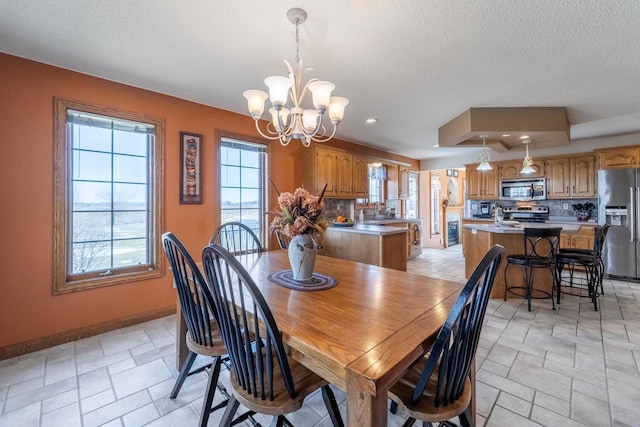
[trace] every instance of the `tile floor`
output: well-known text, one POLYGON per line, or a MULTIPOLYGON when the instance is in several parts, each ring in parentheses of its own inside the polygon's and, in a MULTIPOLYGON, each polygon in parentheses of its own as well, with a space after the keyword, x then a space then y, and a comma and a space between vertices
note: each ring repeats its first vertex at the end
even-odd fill
MULTIPOLYGON (((523 300, 491 300, 477 354, 477 409, 479 426, 640 426, 640 283, 605 280, 605 294, 600 297, 601 311, 595 313, 586 298, 566 296, 557 311, 552 311, 550 301, 537 301, 529 314, 523 300)), ((0 361, 0 427, 54 426, 59 427, 84 426, 196 426, 206 381, 204 373, 189 378, 175 401, 167 399, 177 373, 174 368, 174 316, 164 318, 6 360, 0 361)), ((459 245, 445 250, 425 250, 421 257, 409 262, 409 271, 464 282, 463 260, 459 245)), ((289 418, 295 426, 330 426, 321 397, 317 394, 309 398, 302 409, 289 418)), ((390 416, 389 426, 401 426, 402 416, 390 416)), ((217 425, 221 410, 211 415, 209 426, 217 425)), ((344 395, 337 390, 337 397, 344 413, 344 395)), ((262 425, 269 425, 270 419, 258 418, 262 425)))

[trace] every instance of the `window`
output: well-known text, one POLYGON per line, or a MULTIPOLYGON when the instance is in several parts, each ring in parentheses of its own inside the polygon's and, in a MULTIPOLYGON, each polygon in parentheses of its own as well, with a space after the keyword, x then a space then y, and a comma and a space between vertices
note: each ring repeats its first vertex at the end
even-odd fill
POLYGON ((254 231, 264 246, 266 239, 265 214, 266 210, 265 183, 267 159, 267 149, 265 145, 221 136, 220 141, 220 216, 222 224, 233 221, 242 222, 254 231))
POLYGON ((63 293, 162 276, 163 257, 160 238, 162 219, 162 152, 164 123, 162 119, 61 99, 55 99, 54 198, 54 294, 63 293))
POLYGON ((414 171, 410 171, 408 175, 408 198, 406 202, 406 214, 405 214, 407 218, 418 218, 418 197, 419 192, 418 189, 419 173, 414 171))

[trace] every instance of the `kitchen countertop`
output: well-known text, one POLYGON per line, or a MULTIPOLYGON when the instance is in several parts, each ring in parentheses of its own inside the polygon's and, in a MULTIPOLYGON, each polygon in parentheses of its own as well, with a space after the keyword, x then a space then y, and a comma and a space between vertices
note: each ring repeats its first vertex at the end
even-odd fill
MULTIPOLYGON (((343 227, 330 225, 326 231, 332 231, 348 233, 355 233, 377 235, 385 235, 405 233, 407 232, 407 228, 402 227, 382 226, 384 225, 367 224, 365 220, 365 223, 357 223, 352 227, 343 227)), ((408 222, 404 220, 403 222, 408 222)))
POLYGON ((464 224, 463 227, 472 230, 503 234, 523 234, 525 227, 530 228, 546 228, 561 227, 563 231, 574 232, 578 231, 583 225, 590 225, 589 223, 575 221, 571 223, 565 222, 563 223, 559 222, 537 223, 520 223, 516 226, 499 225, 494 223, 488 224, 483 223, 481 224, 464 224))
POLYGON ((422 222, 422 218, 395 218, 391 219, 389 218, 381 218, 379 219, 366 219, 363 221, 358 221, 358 223, 366 225, 382 225, 387 224, 408 223, 418 223, 422 222))
MULTIPOLYGON (((570 224, 585 225, 594 226, 598 225, 596 221, 592 219, 585 221, 579 221, 574 217, 561 217, 552 217, 544 223, 537 223, 540 224, 570 224)), ((465 217, 461 219, 464 221, 472 221, 486 223, 493 223, 495 222, 493 218, 479 218, 465 217)), ((521 222, 521 225, 526 224, 534 224, 532 223, 521 222)))

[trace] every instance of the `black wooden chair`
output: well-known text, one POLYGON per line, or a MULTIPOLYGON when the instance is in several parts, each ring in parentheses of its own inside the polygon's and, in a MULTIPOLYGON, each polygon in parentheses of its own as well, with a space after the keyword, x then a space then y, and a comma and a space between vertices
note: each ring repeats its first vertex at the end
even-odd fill
POLYGON ((604 294, 603 284, 604 272, 605 267, 602 255, 602 252, 610 224, 606 224, 605 225, 594 227, 594 246, 592 249, 572 248, 559 248, 559 255, 568 254, 575 254, 593 256, 596 258, 597 279, 597 283, 600 288, 600 294, 604 294))
POLYGON ((230 252, 219 245, 214 244, 204 247, 202 257, 206 277, 213 290, 212 295, 206 295, 207 301, 218 309, 222 336, 230 352, 232 394, 220 426, 230 426, 235 412, 240 404, 257 413, 276 416, 272 425, 291 425, 283 415, 296 411, 301 407, 306 396, 320 388, 333 425, 341 427, 343 423, 333 393, 326 381, 293 359, 288 358, 275 320, 261 292, 245 269, 230 252))
POLYGON ((553 295, 556 284, 556 276, 555 263, 558 251, 560 235, 562 228, 558 227, 554 228, 524 228, 523 239, 524 254, 514 254, 506 256, 507 262, 504 271, 505 293, 504 300, 506 301, 506 292, 525 297, 528 303, 528 311, 531 311, 531 299, 551 298, 553 308, 555 311, 555 304, 553 295), (552 278, 551 291, 547 292, 534 287, 535 269, 549 269, 552 278), (507 279, 507 273, 510 266, 516 266, 522 268, 523 278, 523 285, 509 285, 507 279))
POLYGON ((289 246, 290 239, 279 230, 275 230, 273 233, 275 236, 279 246, 282 249, 288 249, 288 244, 289 246))
POLYGON ((602 251, 609 225, 594 227, 594 245, 592 249, 586 249, 566 248, 559 251, 556 262, 556 286, 557 302, 560 303, 560 298, 562 293, 581 296, 580 290, 586 287, 588 295, 591 299, 594 306, 594 310, 598 311, 598 286, 600 287, 600 291, 603 292, 603 287, 602 282, 604 274, 604 265, 602 259, 602 251), (575 267, 583 268, 585 276, 579 280, 575 275, 575 267), (568 273, 568 277, 563 277, 563 272, 566 266, 568 273))
POLYGON ((258 238, 251 228, 240 222, 228 222, 220 226, 212 235, 209 244, 218 244, 222 246, 234 255, 242 255, 251 253, 262 252, 263 248, 258 238))
POLYGON ((228 402, 229 395, 222 385, 217 384, 221 367, 222 357, 227 354, 227 350, 222 339, 217 321, 216 313, 206 304, 203 292, 206 288, 206 282, 186 248, 171 232, 162 235, 163 246, 169 261, 180 302, 183 317, 188 327, 186 342, 189 352, 180 369, 179 375, 170 396, 171 400, 176 398, 187 376, 203 371, 207 366, 191 371, 192 366, 198 355, 209 356, 213 358, 209 375, 207 389, 201 413, 200 422, 201 427, 206 426, 211 412, 225 406, 228 402), (222 403, 212 407, 217 386, 225 397, 222 403))
POLYGON ((416 419, 422 420, 424 425, 429 426, 436 422, 443 422, 458 416, 463 427, 474 425, 469 409, 472 393, 469 376, 477 348, 484 317, 496 274, 505 249, 500 245, 494 245, 484 257, 473 272, 448 315, 429 353, 418 360, 397 383, 392 386, 388 394, 392 401, 392 413, 399 404, 410 418, 403 425, 407 427, 413 425, 416 419))

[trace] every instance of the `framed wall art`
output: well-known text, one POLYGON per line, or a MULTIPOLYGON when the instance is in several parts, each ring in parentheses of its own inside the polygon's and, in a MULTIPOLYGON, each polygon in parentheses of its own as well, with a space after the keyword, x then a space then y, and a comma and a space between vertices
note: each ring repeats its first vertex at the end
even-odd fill
POLYGON ((180 199, 180 204, 202 204, 202 135, 186 132, 180 132, 181 166, 180 199))
POLYGON ((452 169, 447 169, 446 171, 446 175, 449 177, 453 176, 452 175, 452 169))
POLYGON ((456 169, 454 169, 453 172, 453 177, 457 178, 458 176, 459 178, 459 171, 456 169))

